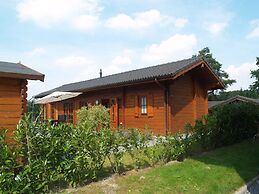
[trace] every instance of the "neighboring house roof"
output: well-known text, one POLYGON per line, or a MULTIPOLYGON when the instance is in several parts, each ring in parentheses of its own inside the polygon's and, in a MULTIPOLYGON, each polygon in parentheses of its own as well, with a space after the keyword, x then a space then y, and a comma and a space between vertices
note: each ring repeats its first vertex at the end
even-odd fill
POLYGON ((223 102, 225 101, 208 101, 208 108, 210 109, 222 103, 223 102))
POLYGON ((212 69, 204 59, 200 57, 195 57, 183 60, 154 66, 144 68, 125 72, 111 75, 94 79, 63 85, 59 87, 53 89, 39 94, 34 97, 36 98, 40 98, 50 94, 56 91, 71 92, 83 92, 98 89, 111 87, 128 85, 134 83, 148 81, 158 79, 168 78, 172 78, 182 72, 183 73, 198 64, 205 64, 208 68, 217 82, 217 88, 223 88, 224 85, 221 79, 216 75, 212 69))
POLYGON ((61 101, 76 97, 77 96, 83 93, 80 92, 54 92, 42 98, 38 98, 35 102, 35 104, 45 104, 55 102, 61 101))
POLYGON ((212 109, 217 107, 223 105, 229 104, 235 102, 243 102, 250 103, 254 104, 259 105, 259 99, 255 99, 242 96, 238 95, 236 96, 235 96, 224 101, 208 101, 208 105, 209 109, 212 109))
POLYGON ((13 63, 0 61, 0 77, 7 77, 23 79, 39 80, 44 81, 44 75, 24 65, 20 63, 13 63))

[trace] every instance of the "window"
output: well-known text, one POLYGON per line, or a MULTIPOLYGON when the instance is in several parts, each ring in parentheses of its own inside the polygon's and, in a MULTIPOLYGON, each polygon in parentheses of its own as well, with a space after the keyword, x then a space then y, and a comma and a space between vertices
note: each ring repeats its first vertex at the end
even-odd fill
POLYGON ((146 96, 142 96, 140 100, 141 100, 141 114, 147 114, 147 97, 146 96))
POLYGON ((64 108, 63 106, 64 110, 64 119, 67 123, 68 122, 72 123, 73 121, 73 103, 64 103, 64 108))
POLYGON ((43 107, 43 120, 47 120, 47 104, 44 104, 43 107))
POLYGON ((54 109, 55 104, 51 104, 50 108, 51 106, 51 119, 55 119, 55 107, 54 109))

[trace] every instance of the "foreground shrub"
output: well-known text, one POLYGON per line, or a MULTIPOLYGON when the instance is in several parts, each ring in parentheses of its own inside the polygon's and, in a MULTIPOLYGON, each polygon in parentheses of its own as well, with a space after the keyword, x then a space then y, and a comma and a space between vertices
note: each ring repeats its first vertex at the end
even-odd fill
POLYGON ((88 128, 92 130, 98 130, 102 128, 109 128, 110 126, 110 122, 108 110, 104 106, 100 105, 93 106, 89 105, 87 106, 89 107, 82 107, 78 113, 77 112, 78 121, 78 125, 80 125, 84 127, 84 128, 88 128))
POLYGON ((139 130, 133 128, 129 128, 127 132, 127 148, 126 146, 127 151, 131 157, 133 161, 134 167, 135 169, 139 169, 140 167, 145 165, 146 162, 144 158, 143 157, 145 151, 148 145, 147 144, 150 139, 151 141, 151 138, 149 134, 145 134, 140 132, 139 130))
POLYGON ((107 156, 108 159, 112 169, 114 173, 121 173, 124 167, 122 161, 122 159, 125 153, 125 149, 127 144, 127 139, 124 134, 123 131, 119 130, 120 131, 112 132, 111 131, 109 138, 110 136, 109 152, 107 156))
POLYGON ((16 173, 15 171, 18 166, 15 159, 16 159, 15 152, 6 144, 5 139, 6 141, 6 136, 7 130, 2 130, 4 129, 0 130, 0 192, 7 191, 16 191, 15 187, 16 187, 15 181, 14 178, 16 173))
POLYGON ((100 174, 104 172, 104 163, 109 161, 112 172, 120 173, 125 169, 125 165, 122 161, 123 156, 126 154, 130 156, 133 162, 134 168, 137 169, 147 165, 149 155, 151 159, 151 166, 161 161, 167 162, 180 156, 186 152, 186 137, 180 136, 172 136, 164 138, 157 138, 157 144, 151 146, 148 144, 154 140, 150 134, 142 134, 138 129, 120 130, 112 131, 109 127, 109 117, 108 110, 100 105, 87 108, 83 108, 79 113, 79 123, 76 127, 71 124, 65 124, 53 125, 49 122, 41 122, 39 119, 33 120, 30 115, 25 116, 20 122, 15 132, 14 139, 14 145, 6 145, 5 138, 6 131, 0 129, 0 193, 46 193, 60 185, 69 184, 74 187, 83 183, 97 179, 100 174))
POLYGON ((183 141, 183 136, 177 134, 174 136, 166 136, 162 143, 162 158, 165 163, 170 161, 173 160, 180 159, 178 160, 183 160, 183 154, 185 154, 187 150, 186 149, 185 145, 183 141))

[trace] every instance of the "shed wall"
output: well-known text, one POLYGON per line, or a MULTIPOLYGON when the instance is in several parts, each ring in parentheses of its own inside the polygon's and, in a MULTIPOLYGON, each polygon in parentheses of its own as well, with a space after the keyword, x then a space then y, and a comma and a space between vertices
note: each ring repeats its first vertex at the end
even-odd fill
POLYGON ((25 80, 9 78, 1 78, 0 76, 0 129, 4 128, 8 129, 7 136, 9 141, 20 119, 26 110, 27 106, 27 100, 26 102, 27 92, 27 81, 25 80))

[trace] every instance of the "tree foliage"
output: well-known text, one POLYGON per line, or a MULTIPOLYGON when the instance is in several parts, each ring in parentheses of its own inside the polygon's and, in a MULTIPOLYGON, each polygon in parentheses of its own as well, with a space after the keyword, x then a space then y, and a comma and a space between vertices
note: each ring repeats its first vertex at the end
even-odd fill
POLYGON ((209 100, 212 101, 221 101, 226 100, 230 98, 234 97, 238 95, 250 98, 254 98, 255 99, 259 98, 259 93, 257 91, 253 90, 245 90, 239 89, 241 90, 227 91, 221 91, 217 94, 213 95, 209 95, 209 100))
POLYGON ((258 67, 258 69, 256 70, 251 71, 251 78, 255 78, 255 80, 251 86, 250 84, 250 89, 254 91, 259 92, 259 57, 257 57, 256 60, 256 64, 258 67))
POLYGON ((198 52, 198 55, 194 55, 194 57, 202 57, 206 59, 209 64, 210 64, 214 71, 223 81, 223 82, 225 85, 227 87, 231 85, 237 81, 233 79, 228 79, 229 77, 228 73, 223 70, 222 69, 222 64, 216 60, 213 56, 213 55, 208 47, 206 47, 204 48, 198 52))

